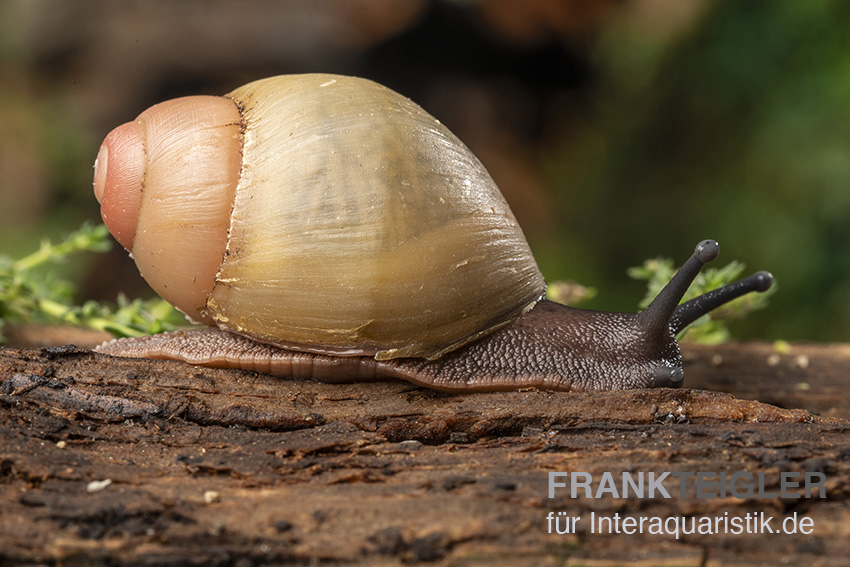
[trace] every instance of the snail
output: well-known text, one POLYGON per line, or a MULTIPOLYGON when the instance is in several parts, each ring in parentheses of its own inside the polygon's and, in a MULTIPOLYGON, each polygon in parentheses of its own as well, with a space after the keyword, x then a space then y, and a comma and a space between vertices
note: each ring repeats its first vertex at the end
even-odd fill
POLYGON ((366 79, 309 73, 254 81, 226 95, 185 97, 158 104, 108 134, 96 158, 93 186, 105 225, 131 255, 150 286, 194 321, 208 328, 113 340, 98 347, 99 352, 120 356, 172 359, 207 366, 240 368, 282 376, 333 382, 400 379, 438 390, 475 391, 519 389, 592 390, 679 386, 683 380, 682 359, 674 336, 697 318, 741 294, 769 289, 773 278, 765 271, 677 305, 703 265, 718 256, 718 243, 705 239, 663 290, 640 314, 609 313, 571 308, 544 300, 545 283, 515 217, 483 165, 446 127, 407 98, 366 79))

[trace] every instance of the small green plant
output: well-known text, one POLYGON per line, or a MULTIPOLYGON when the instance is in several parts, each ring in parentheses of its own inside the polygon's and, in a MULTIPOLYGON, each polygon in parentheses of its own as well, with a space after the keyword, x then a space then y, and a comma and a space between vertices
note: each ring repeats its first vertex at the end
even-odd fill
POLYGON ((587 300, 591 299, 597 295, 597 289, 590 287, 586 287, 572 281, 554 281, 547 284, 546 295, 546 299, 558 303, 569 306, 575 306, 587 300))
POLYGON ((137 336, 171 330, 186 323, 185 317, 164 300, 158 298, 150 300, 131 300, 119 295, 117 305, 90 301, 77 306, 74 301, 75 285, 47 269, 50 265, 65 261, 69 256, 78 252, 103 252, 109 250, 112 244, 106 226, 87 223, 56 245, 44 240, 39 249, 31 254, 16 260, 0 254, 0 342, 5 342, 2 332, 4 325, 19 323, 63 324, 90 328, 109 332, 116 336, 137 336))
MULTIPOLYGON (((678 335, 680 340, 711 344, 715 344, 728 341, 731 336, 725 321, 743 317, 753 311, 767 306, 768 297, 777 290, 775 284, 767 293, 749 293, 726 304, 698 319, 678 335)), ((644 309, 672 278, 676 271, 672 259, 657 258, 644 261, 643 266, 628 268, 627 273, 631 278, 647 282, 647 294, 638 306, 644 309)), ((707 268, 700 272, 684 297, 682 302, 737 280, 746 266, 736 260, 720 268, 707 268)))

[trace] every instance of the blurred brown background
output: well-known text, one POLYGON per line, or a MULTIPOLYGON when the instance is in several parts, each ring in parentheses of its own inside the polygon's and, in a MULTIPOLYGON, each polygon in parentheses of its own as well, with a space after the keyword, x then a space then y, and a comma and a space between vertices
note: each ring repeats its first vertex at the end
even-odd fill
MULTIPOLYGON (((509 200, 548 280, 571 278, 600 290, 591 307, 635 311, 644 284, 626 279, 625 269, 660 254, 682 261, 700 238, 715 238, 723 244, 719 264, 740 258, 750 270, 771 269, 781 286, 768 308, 733 326, 736 337, 850 341, 850 22, 850 4, 839 0, 687 0, 432 0, 204 1, 6 0, 0 7, 0 253, 16 255, 35 249, 42 237, 54 238, 100 216, 90 188, 92 162, 106 132, 160 100, 188 94, 221 94, 253 79, 284 73, 327 72, 366 76, 409 96, 451 128, 484 162, 509 200)), ((146 293, 125 253, 117 249, 105 259, 91 256, 66 267, 80 280, 82 298, 114 299, 117 292, 146 293)))

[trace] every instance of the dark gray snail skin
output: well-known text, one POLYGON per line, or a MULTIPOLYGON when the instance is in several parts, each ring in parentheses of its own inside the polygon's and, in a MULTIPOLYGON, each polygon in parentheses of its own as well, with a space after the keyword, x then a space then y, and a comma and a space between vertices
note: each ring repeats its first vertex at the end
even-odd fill
POLYGON ((606 390, 681 386, 683 378, 682 359, 675 336, 693 321, 730 300, 753 291, 765 291, 772 286, 773 276, 767 272, 760 272, 679 305, 680 300, 704 264, 715 259, 720 248, 714 240, 704 240, 647 309, 638 314, 602 312, 572 308, 547 301, 538 302, 533 309, 512 323, 486 336, 434 360, 405 358, 382 361, 362 356, 344 357, 293 351, 258 343, 249 338, 212 328, 112 341, 98 348, 99 352, 124 356, 171 359, 214 367, 242 368, 290 378, 306 378, 335 383, 390 379, 400 379, 433 389, 458 392, 508 390, 527 388, 555 390, 606 390))

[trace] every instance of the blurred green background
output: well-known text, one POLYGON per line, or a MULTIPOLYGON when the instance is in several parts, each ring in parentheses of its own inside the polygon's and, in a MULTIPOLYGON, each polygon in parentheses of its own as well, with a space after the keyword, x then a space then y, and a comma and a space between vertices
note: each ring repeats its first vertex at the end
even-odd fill
MULTIPOLYGON (((599 289, 591 307, 635 311, 644 284, 627 279, 625 269, 657 255, 684 260, 701 238, 721 241, 720 264, 739 258, 752 270, 770 269, 780 285, 769 307, 732 326, 735 337, 831 341, 850 341, 850 3, 840 0, 765 0, 744 2, 713 0, 416 0, 108 2, 104 0, 6 0, 0 12, 0 254, 19 255, 33 250, 44 236, 54 238, 100 216, 91 191, 91 167, 100 142, 109 130, 160 100, 190 94, 221 94, 253 79, 282 73, 329 72, 370 77, 412 98, 452 129, 484 162, 512 205, 547 279, 572 279, 599 289)), ((93 256, 65 266, 80 283, 81 298, 113 299, 120 290, 131 296, 148 293, 122 249, 101 258, 93 256)))

